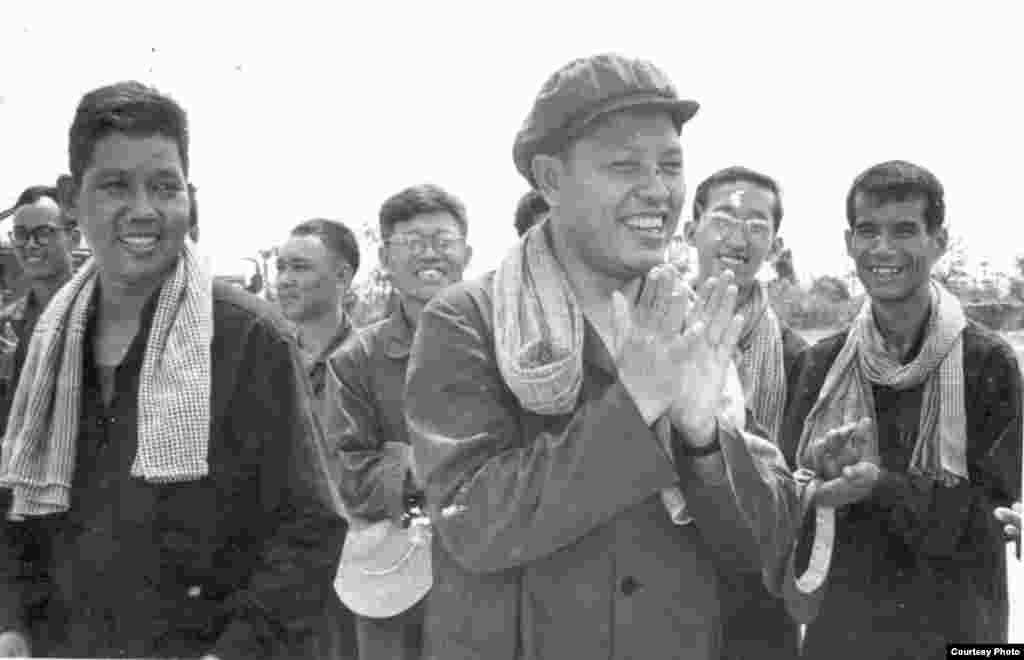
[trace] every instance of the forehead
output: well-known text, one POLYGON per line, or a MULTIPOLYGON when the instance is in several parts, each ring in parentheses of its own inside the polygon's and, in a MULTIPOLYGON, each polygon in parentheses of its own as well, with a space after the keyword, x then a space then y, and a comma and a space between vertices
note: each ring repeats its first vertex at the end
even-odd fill
POLYGON ((278 258, 286 261, 295 260, 319 262, 330 258, 330 253, 318 235, 293 235, 281 246, 278 252, 278 258))
POLYGON ((172 139, 162 135, 136 136, 119 133, 112 133, 97 141, 94 146, 91 160, 86 170, 86 176, 109 172, 130 172, 147 174, 162 171, 171 171, 181 174, 183 170, 180 152, 177 143, 172 139))
POLYGON ((927 203, 924 198, 917 196, 902 200, 893 200, 881 201, 874 195, 862 193, 858 193, 855 199, 855 222, 884 222, 915 221, 924 224, 927 203))
POLYGON ((713 187, 709 192, 706 206, 707 210, 718 209, 752 213, 756 213, 767 217, 771 216, 776 200, 773 192, 761 186, 744 181, 724 183, 713 187))
POLYGON ((451 213, 443 211, 418 214, 405 221, 394 224, 393 231, 401 233, 412 232, 424 234, 432 234, 442 232, 448 232, 457 234, 461 233, 462 228, 458 221, 451 213))
POLYGON ((31 204, 22 206, 16 213, 13 221, 15 225, 26 226, 35 226, 49 224, 59 224, 61 219, 61 210, 55 201, 47 197, 44 197, 31 204))
POLYGON ((574 146, 587 147, 594 149, 655 148, 666 150, 678 150, 680 146, 680 137, 668 112, 645 110, 627 110, 614 113, 595 121, 577 141, 574 146))

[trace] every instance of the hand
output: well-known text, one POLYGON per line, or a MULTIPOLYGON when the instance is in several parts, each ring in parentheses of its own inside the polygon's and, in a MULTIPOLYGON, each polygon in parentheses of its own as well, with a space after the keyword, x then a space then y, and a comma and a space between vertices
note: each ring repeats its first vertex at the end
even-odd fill
POLYGON ((1000 507, 996 509, 994 513, 996 518, 1004 524, 1004 533, 1011 539, 1020 539, 1022 527, 1022 502, 1012 504, 1012 508, 1000 507))
POLYGON ((804 453, 809 468, 826 481, 835 479, 840 476, 843 468, 865 461, 878 463, 878 457, 873 455, 873 447, 870 441, 873 421, 866 417, 854 422, 849 423, 827 432, 824 437, 811 440, 804 453))
POLYGON ((13 631, 7 631, 0 634, 0 658, 31 658, 31 654, 29 641, 23 634, 13 631))
POLYGON ((682 385, 680 364, 691 350, 692 338, 686 338, 680 333, 689 304, 690 292, 681 279, 676 269, 670 266, 657 266, 647 275, 639 301, 632 309, 620 291, 613 294, 613 330, 617 337, 616 356, 620 380, 636 405, 646 423, 650 425, 665 412, 676 397, 682 385))
MULTIPOLYGON (((738 385, 739 380, 732 358, 743 324, 743 317, 734 314, 737 294, 732 271, 726 271, 718 278, 710 278, 704 283, 696 300, 688 311, 683 338, 690 350, 676 368, 680 369, 681 385, 678 396, 673 400, 669 413, 673 426, 680 431, 686 443, 696 447, 706 445, 713 441, 716 417, 724 413, 731 399, 725 396, 725 386, 730 374, 738 385)), ((743 407, 742 389, 739 387, 738 398, 733 404, 743 407)))
POLYGON ((881 469, 872 461, 862 461, 855 464, 843 467, 838 477, 820 484, 814 494, 814 504, 818 506, 837 508, 862 500, 869 496, 875 485, 881 477, 881 469))

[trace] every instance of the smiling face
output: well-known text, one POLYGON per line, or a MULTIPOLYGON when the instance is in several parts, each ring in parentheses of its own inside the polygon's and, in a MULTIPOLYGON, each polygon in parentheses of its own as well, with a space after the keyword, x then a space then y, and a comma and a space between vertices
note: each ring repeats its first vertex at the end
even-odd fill
POLYGON ((928 283, 933 265, 944 254, 947 243, 947 230, 940 226, 929 232, 925 218, 926 200, 919 196, 900 201, 881 202, 861 193, 856 196, 854 226, 846 232, 847 253, 854 261, 859 278, 872 300, 882 302, 901 302, 928 295, 928 283))
POLYGON ((351 281, 351 270, 343 260, 331 253, 318 235, 292 235, 279 251, 276 264, 278 299, 284 316, 293 322, 300 323, 320 318, 338 309, 351 281))
POLYGON ((390 274, 392 283, 400 294, 424 303, 445 287, 462 279, 463 272, 473 252, 466 243, 461 226, 452 214, 445 212, 433 212, 416 215, 408 220, 395 223, 387 240, 380 250, 380 261, 390 274))
POLYGON ((571 253, 568 258, 602 277, 627 281, 643 274, 664 260, 666 247, 678 224, 685 194, 682 152, 678 133, 668 113, 644 111, 624 111, 606 117, 569 148, 564 158, 545 157, 538 183, 545 187, 554 207, 552 228, 558 244, 571 253))
POLYGON ((160 135, 140 136, 113 133, 96 142, 91 158, 71 196, 70 212, 77 218, 94 255, 102 279, 129 288, 157 287, 173 268, 183 248, 190 217, 190 200, 178 146, 173 140, 160 135))
POLYGON ((719 185, 710 190, 706 205, 699 219, 686 224, 686 236, 689 243, 697 249, 701 279, 717 276, 726 270, 732 270, 736 277, 736 282, 741 288, 752 284, 765 260, 774 253, 777 245, 774 216, 776 198, 773 192, 755 184, 739 181, 719 185))
POLYGON ((67 228, 63 222, 62 212, 55 201, 47 197, 42 197, 35 202, 21 207, 14 216, 12 233, 16 236, 22 235, 29 239, 24 243, 14 239, 14 252, 28 280, 49 280, 67 275, 71 269, 71 250, 77 237, 77 230, 67 228))

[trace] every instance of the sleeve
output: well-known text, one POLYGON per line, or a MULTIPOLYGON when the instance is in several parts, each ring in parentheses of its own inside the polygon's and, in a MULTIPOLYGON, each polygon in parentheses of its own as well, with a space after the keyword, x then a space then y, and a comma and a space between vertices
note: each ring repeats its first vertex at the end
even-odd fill
POLYGON ((702 535, 712 548, 719 565, 737 572, 762 571, 767 588, 777 593, 783 563, 791 548, 800 511, 799 492, 779 449, 764 437, 762 431, 749 415, 746 429, 740 431, 720 419, 717 435, 725 468, 724 480, 701 477, 698 460, 680 455, 678 434, 673 444, 688 505, 702 535))
POLYGON ((660 446, 621 383, 614 381, 604 386, 587 383, 576 411, 548 423, 542 431, 526 432, 520 407, 504 387, 493 353, 489 330, 478 305, 460 288, 432 300, 423 311, 412 350, 407 379, 407 419, 414 450, 414 471, 425 486, 426 500, 442 543, 460 565, 471 572, 495 572, 526 563, 560 550, 630 506, 674 484, 678 477, 666 451, 660 446))
POLYGON ((246 440, 245 445, 259 451, 259 507, 264 517, 252 524, 263 538, 255 544, 258 551, 247 586, 226 599, 230 620, 211 652, 223 660, 272 656, 274 648, 296 648, 322 617, 341 552, 345 529, 340 500, 330 480, 324 451, 322 430, 314 415, 311 392, 294 345, 266 328, 257 325, 252 331, 240 376, 242 400, 235 404, 232 425, 246 440))
POLYGON ((977 523, 971 520, 978 516, 992 517, 992 511, 999 506, 1007 506, 1020 497, 1021 462, 1021 378, 1017 360, 1008 347, 1000 346, 989 352, 980 366, 975 404, 984 407, 981 428, 968 429, 967 448, 969 481, 950 488, 939 487, 887 470, 872 494, 872 502, 886 513, 889 532, 902 537, 909 547, 926 556, 951 557, 960 552, 965 531, 977 523))
MULTIPOLYGON (((0 524, 0 593, 0 632, 17 631, 31 639, 28 609, 34 600, 41 596, 45 599, 45 595, 39 592, 47 590, 51 581, 43 578, 42 573, 45 562, 47 543, 37 518, 15 522, 4 519, 0 524)), ((0 493, 0 505, 5 514, 10 509, 11 492, 3 489, 0 493)))
POLYGON ((327 445, 330 449, 333 477, 349 515, 373 521, 389 518, 396 521, 403 514, 407 480, 410 474, 411 450, 406 443, 386 441, 380 434, 381 425, 367 374, 370 365, 362 343, 357 340, 347 345, 327 363, 324 424, 327 445))

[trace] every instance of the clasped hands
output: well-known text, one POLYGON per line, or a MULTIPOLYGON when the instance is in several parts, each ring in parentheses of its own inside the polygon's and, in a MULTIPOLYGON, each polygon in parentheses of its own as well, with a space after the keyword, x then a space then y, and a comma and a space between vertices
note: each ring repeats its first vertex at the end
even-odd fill
POLYGON ((621 380, 648 426, 666 413, 687 444, 697 448, 714 442, 717 415, 721 412, 723 390, 733 354, 743 323, 743 318, 735 313, 737 290, 731 270, 709 279, 694 293, 674 266, 663 264, 652 269, 646 278, 638 300, 631 305, 620 291, 613 294, 613 319, 615 334, 618 338, 616 359, 621 380))
POLYGON ((821 481, 814 495, 814 503, 820 506, 838 508, 865 498, 870 494, 882 475, 875 445, 871 440, 873 421, 866 417, 831 430, 821 437, 811 439, 804 453, 804 463, 821 481))

